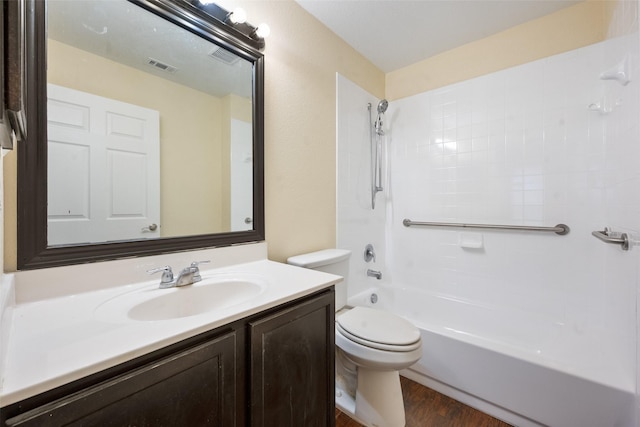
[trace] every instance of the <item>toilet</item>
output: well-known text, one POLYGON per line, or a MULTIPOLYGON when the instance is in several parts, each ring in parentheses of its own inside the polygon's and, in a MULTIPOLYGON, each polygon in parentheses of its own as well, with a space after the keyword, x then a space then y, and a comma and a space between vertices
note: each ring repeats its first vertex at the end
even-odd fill
POLYGON ((343 276, 344 281, 335 285, 335 308, 336 312, 335 327, 336 355, 336 406, 359 422, 368 426, 385 427, 405 427, 405 412, 399 376, 399 370, 409 367, 420 359, 422 352, 420 332, 412 323, 391 313, 368 307, 347 307, 347 285, 350 251, 339 249, 328 249, 311 253, 294 256, 286 260, 289 264, 343 276))

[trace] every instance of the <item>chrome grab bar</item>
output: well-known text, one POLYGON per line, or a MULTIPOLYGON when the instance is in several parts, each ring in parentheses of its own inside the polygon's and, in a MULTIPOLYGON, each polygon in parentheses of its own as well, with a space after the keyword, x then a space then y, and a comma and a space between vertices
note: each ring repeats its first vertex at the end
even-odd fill
POLYGON ((559 224, 554 227, 528 226, 506 225, 478 224, 453 223, 435 222, 423 222, 413 221, 409 219, 404 219, 402 224, 406 227, 415 226, 442 227, 467 228, 480 229, 493 229, 506 230, 529 231, 554 232, 559 235, 564 235, 568 234, 570 230, 569 226, 563 224, 559 224))
POLYGON ((609 235, 613 232, 606 227, 603 231, 593 231, 592 234, 593 236, 606 243, 615 244, 620 244, 623 250, 629 250, 629 239, 627 233, 620 233, 622 234, 614 233, 620 236, 616 237, 609 235))

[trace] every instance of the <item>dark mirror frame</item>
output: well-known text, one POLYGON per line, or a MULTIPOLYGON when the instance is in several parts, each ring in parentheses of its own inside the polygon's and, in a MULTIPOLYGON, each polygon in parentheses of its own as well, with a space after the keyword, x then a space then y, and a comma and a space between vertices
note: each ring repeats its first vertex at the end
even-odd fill
POLYGON ((260 50, 265 41, 252 39, 189 3, 179 0, 128 0, 133 3, 191 32, 220 46, 253 63, 254 68, 253 79, 253 230, 157 239, 49 247, 47 243, 47 147, 46 2, 42 0, 25 0, 25 46, 26 64, 24 72, 26 123, 27 134, 26 141, 18 146, 17 219, 17 269, 22 270, 76 264, 122 258, 143 256, 260 241, 265 239, 264 199, 264 58, 260 50))

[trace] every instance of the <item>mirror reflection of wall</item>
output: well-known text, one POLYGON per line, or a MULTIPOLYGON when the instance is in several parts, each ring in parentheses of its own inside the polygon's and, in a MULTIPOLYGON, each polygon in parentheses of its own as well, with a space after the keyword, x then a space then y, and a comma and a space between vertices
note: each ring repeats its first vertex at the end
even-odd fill
MULTIPOLYGON (((49 83, 144 108, 157 111, 159 116, 159 218, 144 208, 142 214, 134 209, 109 210, 108 219, 124 225, 123 218, 133 216, 143 221, 134 227, 132 240, 154 237, 171 237, 237 231, 232 225, 239 220, 231 218, 232 198, 251 199, 252 191, 251 178, 242 186, 232 185, 232 121, 252 124, 252 63, 237 56, 124 0, 52 1, 48 3, 48 58, 47 79, 49 83), (158 225, 157 231, 143 229, 145 225, 158 225)), ((240 213, 244 230, 249 229, 244 220, 253 216, 250 205, 248 213, 240 213)), ((134 201, 150 194, 136 195, 132 184, 129 198, 134 201)), ((104 241, 130 239, 120 235, 106 236, 104 241)), ((64 243, 84 243, 81 237, 75 237, 64 243)), ((109 193, 110 203, 125 198, 109 193)), ((252 147, 251 131, 242 138, 249 138, 244 143, 252 147)), ((115 178, 107 174, 105 178, 111 188, 115 178)), ((57 221, 69 221, 62 216, 57 221)), ((62 193, 50 190, 49 194, 62 193)))

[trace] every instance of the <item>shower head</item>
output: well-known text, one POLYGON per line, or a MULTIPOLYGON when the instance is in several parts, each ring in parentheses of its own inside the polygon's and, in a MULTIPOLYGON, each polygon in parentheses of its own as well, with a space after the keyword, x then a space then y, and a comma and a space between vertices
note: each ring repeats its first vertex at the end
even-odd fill
POLYGON ((377 109, 378 114, 380 114, 385 113, 388 107, 388 102, 386 99, 382 99, 378 104, 377 109))
POLYGON ((382 99, 378 104, 377 109, 378 116, 374 125, 376 133, 379 135, 384 135, 382 116, 386 111, 388 107, 388 102, 386 99, 382 99))

